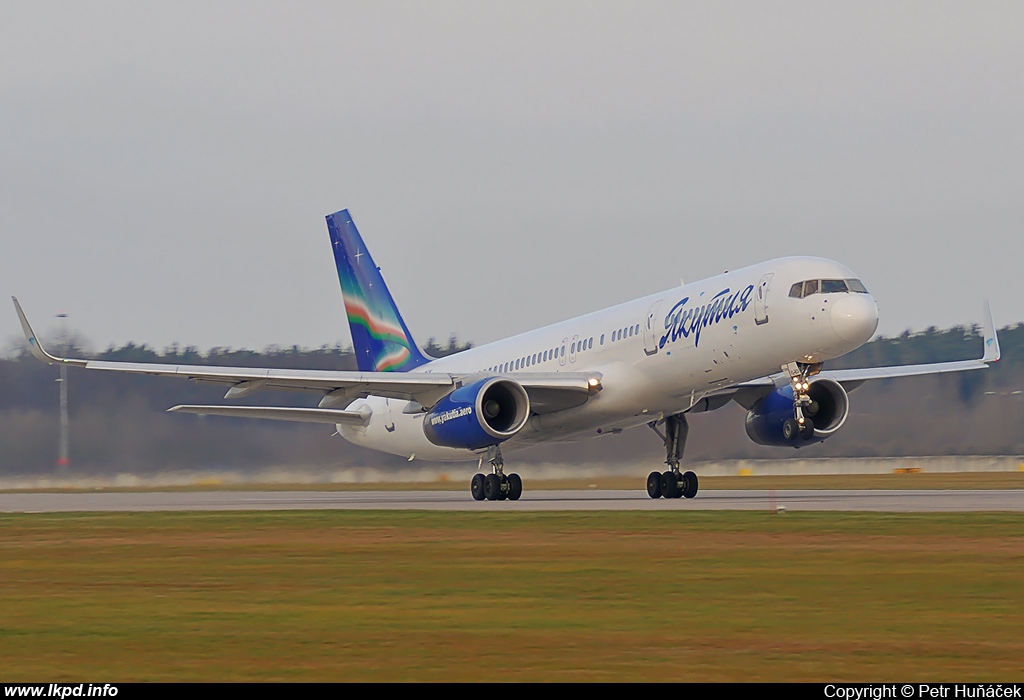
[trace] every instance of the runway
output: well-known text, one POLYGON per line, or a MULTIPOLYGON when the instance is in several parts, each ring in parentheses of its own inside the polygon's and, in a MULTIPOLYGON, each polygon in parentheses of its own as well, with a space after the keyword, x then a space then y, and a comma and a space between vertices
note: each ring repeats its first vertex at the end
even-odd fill
POLYGON ((0 513, 94 512, 99 511, 371 510, 500 511, 585 511, 608 510, 663 511, 740 510, 917 512, 1024 512, 1024 490, 789 490, 785 491, 741 490, 701 491, 695 499, 653 500, 640 490, 548 490, 526 491, 520 501, 478 502, 473 500, 468 491, 218 491, 196 492, 0 493, 0 513))

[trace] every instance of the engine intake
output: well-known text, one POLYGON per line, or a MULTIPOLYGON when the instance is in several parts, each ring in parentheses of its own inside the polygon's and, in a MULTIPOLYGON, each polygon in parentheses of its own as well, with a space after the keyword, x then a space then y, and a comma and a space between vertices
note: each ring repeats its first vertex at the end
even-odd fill
POLYGON ((530 401, 525 389, 517 383, 506 379, 492 378, 478 381, 455 390, 443 398, 424 416, 423 430, 430 443, 441 446, 470 449, 477 449, 499 444, 515 435, 524 427, 530 414, 530 401))
POLYGON ((803 409, 804 416, 812 422, 814 430, 806 439, 801 435, 787 438, 784 432, 784 423, 794 417, 794 396, 792 387, 788 385, 775 390, 757 402, 747 414, 745 424, 747 435, 754 442, 762 445, 799 447, 821 442, 837 432, 843 425, 849 413, 849 399, 846 391, 838 382, 825 378, 812 381, 807 393, 813 402, 803 409))

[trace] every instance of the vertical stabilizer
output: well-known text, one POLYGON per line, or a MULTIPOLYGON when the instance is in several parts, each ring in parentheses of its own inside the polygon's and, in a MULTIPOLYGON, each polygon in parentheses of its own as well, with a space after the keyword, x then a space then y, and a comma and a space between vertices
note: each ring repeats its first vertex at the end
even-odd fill
POLYGON ((429 361, 416 346, 379 271, 346 209, 326 217, 358 365, 359 371, 408 371, 429 361))

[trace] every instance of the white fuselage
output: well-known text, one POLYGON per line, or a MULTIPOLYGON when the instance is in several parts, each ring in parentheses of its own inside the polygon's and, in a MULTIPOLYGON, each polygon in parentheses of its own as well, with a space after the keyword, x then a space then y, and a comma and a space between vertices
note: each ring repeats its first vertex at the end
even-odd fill
MULTIPOLYGON (((877 308, 870 294, 849 292, 819 293, 800 298, 789 296, 792 285, 805 280, 854 279, 854 273, 829 259, 801 257, 775 260, 724 274, 471 349, 424 365, 416 371, 503 376, 515 381, 516 375, 534 372, 600 372, 602 390, 578 407, 532 417, 517 435, 501 445, 506 451, 544 441, 577 439, 641 425, 686 410, 713 390, 775 374, 788 362, 818 363, 846 354, 869 340, 877 325, 877 308)), ((338 425, 339 433, 353 443, 397 455, 443 461, 477 460, 477 452, 436 446, 423 433, 423 412, 403 413, 409 402, 372 396, 349 404, 352 411, 368 405, 373 414, 365 427, 338 425)))

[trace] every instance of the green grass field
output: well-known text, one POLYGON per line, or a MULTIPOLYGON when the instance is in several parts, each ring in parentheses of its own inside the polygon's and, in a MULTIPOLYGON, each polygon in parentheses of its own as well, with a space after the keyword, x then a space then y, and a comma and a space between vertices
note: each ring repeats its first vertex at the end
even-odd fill
POLYGON ((258 680, 615 680, 1024 681, 1024 517, 1018 514, 654 513, 444 513, 327 511, 323 512, 0 515, 0 675, 5 681, 258 680))

